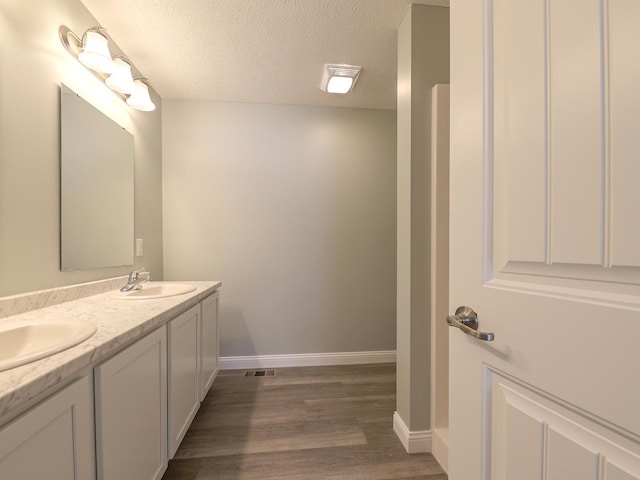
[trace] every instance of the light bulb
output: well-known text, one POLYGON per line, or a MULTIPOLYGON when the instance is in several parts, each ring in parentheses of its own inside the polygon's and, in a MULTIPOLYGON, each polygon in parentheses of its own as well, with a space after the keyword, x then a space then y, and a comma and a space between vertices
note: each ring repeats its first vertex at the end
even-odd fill
POLYGON ((116 58, 113 60, 115 68, 113 72, 105 81, 106 85, 115 91, 124 94, 131 94, 134 92, 135 86, 131 71, 131 64, 120 58, 116 58))
POLYGON ((87 31, 84 36, 82 50, 78 56, 79 60, 87 67, 97 72, 106 73, 112 73, 114 69, 114 64, 108 46, 108 39, 100 33, 95 31, 87 31))
POLYGON ((353 78, 349 77, 339 76, 332 76, 329 80, 327 86, 327 93, 336 93, 345 94, 349 92, 353 83, 353 78))
POLYGON ((156 109, 155 104, 151 101, 149 93, 148 86, 142 81, 138 79, 134 81, 135 87, 133 93, 127 98, 126 103, 132 108, 143 111, 152 111, 156 109))

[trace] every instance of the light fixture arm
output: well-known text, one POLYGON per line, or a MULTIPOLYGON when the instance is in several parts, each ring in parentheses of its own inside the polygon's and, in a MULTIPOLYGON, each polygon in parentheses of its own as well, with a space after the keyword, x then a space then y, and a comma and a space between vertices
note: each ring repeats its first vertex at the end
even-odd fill
POLYGON ((113 58, 114 60, 118 58, 126 62, 130 65, 131 65, 131 61, 129 57, 123 54, 117 54, 113 56, 113 58))
POLYGON ((62 25, 59 29, 59 35, 62 42, 65 47, 72 55, 77 56, 77 52, 75 52, 72 48, 69 38, 70 37, 74 39, 74 47, 77 47, 79 51, 79 46, 82 45, 83 40, 67 27, 62 25))
POLYGON ((99 33, 105 36, 109 37, 106 29, 98 25, 96 26, 91 27, 84 32, 83 37, 83 41, 86 36, 87 32, 94 32, 99 33))
POLYGON ((94 32, 99 33, 104 36, 108 38, 110 38, 107 33, 107 30, 102 27, 98 26, 93 26, 86 30, 83 34, 81 38, 80 38, 72 31, 68 29, 67 29, 69 32, 79 43, 81 45, 85 42, 87 35, 88 32, 94 32))

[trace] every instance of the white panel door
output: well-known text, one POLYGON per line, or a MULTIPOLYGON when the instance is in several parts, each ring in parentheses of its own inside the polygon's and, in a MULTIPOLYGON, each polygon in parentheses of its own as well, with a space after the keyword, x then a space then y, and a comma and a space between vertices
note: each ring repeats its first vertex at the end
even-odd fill
POLYGON ((450 480, 623 480, 640 479, 640 398, 638 332, 640 328, 640 197, 640 93, 640 1, 634 0, 458 0, 451 2, 451 225, 450 314, 464 304, 478 312, 478 330, 495 333, 494 341, 482 341, 457 329, 450 332, 450 480))

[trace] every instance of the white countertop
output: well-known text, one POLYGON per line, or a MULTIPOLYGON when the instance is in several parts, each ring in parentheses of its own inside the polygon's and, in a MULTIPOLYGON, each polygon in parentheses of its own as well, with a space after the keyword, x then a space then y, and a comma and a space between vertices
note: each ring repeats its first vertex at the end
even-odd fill
POLYGON ((87 340, 71 348, 46 358, 12 369, 0 372, 0 417, 21 406, 57 384, 63 384, 79 375, 88 368, 100 363, 124 347, 165 324, 170 320, 198 303, 218 289, 222 284, 218 281, 178 282, 196 286, 196 290, 185 294, 162 298, 139 300, 128 300, 112 298, 114 290, 10 316, 0 320, 16 320, 77 319, 93 323, 97 328, 96 333, 87 340))

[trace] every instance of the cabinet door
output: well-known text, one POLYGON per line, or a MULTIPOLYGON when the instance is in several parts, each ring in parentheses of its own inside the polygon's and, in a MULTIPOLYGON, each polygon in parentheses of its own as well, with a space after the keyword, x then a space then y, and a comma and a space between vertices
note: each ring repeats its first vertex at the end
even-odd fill
POLYGON ((0 478, 10 480, 31 480, 36 479, 59 480, 95 480, 92 385, 88 377, 83 377, 46 400, 0 429, 0 478))
POLYGON ((218 333, 218 310, 219 294, 216 290, 216 292, 202 301, 201 330, 201 363, 200 394, 200 400, 202 401, 209 390, 217 374, 218 370, 219 334, 218 333))
POLYGON ((98 480, 153 480, 160 479, 167 467, 167 443, 166 328, 162 327, 95 368, 96 388, 96 436, 98 480))
POLYGON ((168 373, 169 391, 169 459, 173 457, 200 405, 199 394, 199 329, 200 305, 196 305, 168 323, 168 354, 169 369, 168 373))

